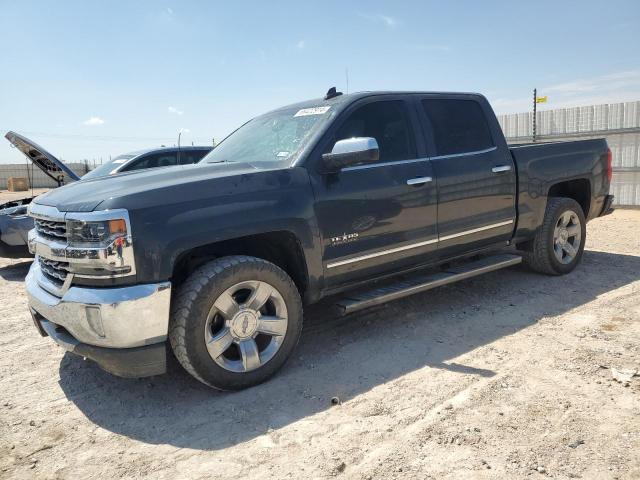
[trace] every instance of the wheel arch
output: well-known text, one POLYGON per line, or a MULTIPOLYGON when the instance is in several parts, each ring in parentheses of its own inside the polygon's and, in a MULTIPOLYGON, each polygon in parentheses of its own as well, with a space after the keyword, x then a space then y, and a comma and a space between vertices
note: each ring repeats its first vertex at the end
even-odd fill
POLYGON ((308 268, 303 246, 301 241, 293 232, 286 230, 277 230, 268 232, 240 236, 193 247, 183 251, 178 255, 173 263, 173 269, 171 277, 172 283, 181 284, 187 276, 202 264, 214 259, 232 255, 243 255, 257 257, 268 261, 276 265, 289 275, 302 296, 309 290, 309 279, 308 268))
POLYGON ((588 218, 591 204, 591 183, 589 179, 585 178, 579 178, 560 182, 550 185, 547 196, 547 203, 549 198, 556 197, 561 197, 570 198, 576 201, 582 208, 585 218, 588 218))

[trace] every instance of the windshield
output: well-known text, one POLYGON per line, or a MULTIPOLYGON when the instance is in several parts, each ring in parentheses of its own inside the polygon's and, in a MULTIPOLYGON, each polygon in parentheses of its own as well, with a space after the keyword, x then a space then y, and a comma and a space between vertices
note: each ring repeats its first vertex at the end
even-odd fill
POLYGON ((136 155, 120 155, 97 167, 86 174, 82 176, 82 179, 97 178, 97 177, 109 175, 112 171, 119 167, 128 160, 134 157, 136 155))
POLYGON ((321 106, 310 108, 294 108, 275 111, 255 118, 251 120, 234 132, 212 150, 200 163, 221 163, 225 162, 257 164, 271 162, 291 163, 294 158, 302 149, 311 137, 329 117, 330 106, 321 106))

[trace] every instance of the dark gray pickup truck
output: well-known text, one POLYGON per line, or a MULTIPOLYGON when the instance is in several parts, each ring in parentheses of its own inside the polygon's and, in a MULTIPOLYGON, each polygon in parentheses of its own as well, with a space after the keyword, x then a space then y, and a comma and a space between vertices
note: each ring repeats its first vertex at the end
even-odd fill
POLYGON ((164 373, 168 346, 187 371, 207 385, 223 389, 239 389, 260 383, 276 372, 292 353, 302 330, 303 306, 329 296, 340 312, 348 313, 525 261, 533 270, 552 275, 568 274, 580 261, 585 243, 586 221, 611 212, 611 154, 604 139, 508 147, 488 101, 477 93, 377 92, 342 95, 332 88, 324 98, 288 106, 252 119, 230 135, 198 164, 78 182, 37 197, 28 208, 36 223, 28 242, 36 257, 26 281, 30 309, 37 328, 69 351, 93 360, 108 371, 121 376, 144 376, 164 373))

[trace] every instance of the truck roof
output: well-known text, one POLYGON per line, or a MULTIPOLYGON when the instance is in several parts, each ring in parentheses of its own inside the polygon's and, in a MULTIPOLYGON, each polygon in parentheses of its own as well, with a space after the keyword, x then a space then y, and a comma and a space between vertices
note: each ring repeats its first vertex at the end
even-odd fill
POLYGON ((356 92, 348 94, 342 94, 328 99, 324 98, 318 98, 306 100, 288 105, 272 110, 276 111, 293 108, 307 108, 315 106, 337 105, 345 105, 362 98, 380 95, 427 95, 466 96, 485 97, 481 94, 473 92, 457 92, 435 91, 384 91, 368 91, 356 92))

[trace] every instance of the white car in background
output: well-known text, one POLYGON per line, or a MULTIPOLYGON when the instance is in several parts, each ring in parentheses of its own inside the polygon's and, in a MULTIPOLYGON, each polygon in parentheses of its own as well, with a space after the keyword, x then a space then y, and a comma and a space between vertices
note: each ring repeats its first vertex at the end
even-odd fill
MULTIPOLYGON (((42 171, 60 186, 77 181, 139 170, 197 163, 214 148, 209 146, 195 146, 151 148, 132 152, 118 156, 80 177, 61 161, 31 140, 17 133, 11 131, 6 133, 5 137, 42 171)), ((0 257, 15 258, 31 257, 27 247, 27 234, 33 227, 33 219, 27 216, 27 205, 36 197, 28 197, 23 199, 7 202, 0 205, 0 257)))

